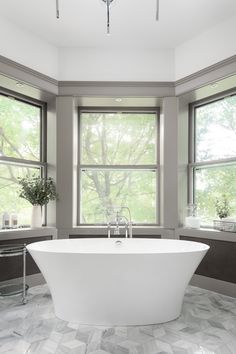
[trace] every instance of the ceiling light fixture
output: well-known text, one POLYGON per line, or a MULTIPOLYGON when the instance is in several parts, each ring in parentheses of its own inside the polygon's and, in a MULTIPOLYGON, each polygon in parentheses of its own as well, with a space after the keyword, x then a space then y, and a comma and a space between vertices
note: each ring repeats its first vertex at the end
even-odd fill
POLYGON ((58 20, 60 15, 59 12, 59 0, 56 0, 56 17, 58 20))
POLYGON ((216 82, 212 83, 210 85, 211 90, 212 89, 214 89, 218 87, 218 83, 216 82))
MULTIPOLYGON (((110 32, 110 6, 113 1, 114 0, 101 0, 106 4, 107 20, 107 33, 109 36, 110 32)), ((156 0, 156 21, 159 21, 159 0, 156 0)), ((56 0, 56 17, 58 20, 60 16, 59 9, 59 0, 56 0)))
POLYGON ((24 84, 21 82, 16 82, 16 86, 20 87, 24 87, 24 84))
POLYGON ((159 8, 160 8, 159 4, 159 0, 156 0, 156 21, 159 21, 159 8))
POLYGON ((110 4, 114 1, 112 0, 101 0, 106 3, 107 15, 107 33, 109 36, 110 32, 110 4))

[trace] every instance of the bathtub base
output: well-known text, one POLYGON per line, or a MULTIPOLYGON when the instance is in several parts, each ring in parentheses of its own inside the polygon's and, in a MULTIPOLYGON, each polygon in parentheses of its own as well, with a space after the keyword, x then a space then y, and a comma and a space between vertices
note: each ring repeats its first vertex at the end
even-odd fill
POLYGON ((181 314, 181 311, 176 315, 170 318, 164 318, 166 319, 157 318, 154 322, 152 319, 152 322, 146 321, 147 322, 142 321, 136 322, 138 321, 125 321, 127 320, 117 322, 116 320, 111 322, 112 321, 103 320, 97 321, 96 319, 94 320, 90 318, 89 320, 81 320, 77 318, 73 317, 69 318, 64 316, 62 316, 55 311, 55 313, 56 317, 64 321, 75 323, 80 325, 99 326, 111 327, 122 326, 145 326, 159 324, 170 322, 175 320, 179 318, 181 314))
POLYGON ((111 291, 107 293, 108 296, 96 293, 96 300, 93 302, 88 298, 83 302, 79 291, 67 301, 63 303, 58 301, 57 296, 53 296, 54 307, 56 316, 64 321, 81 324, 108 326, 131 326, 157 324, 168 322, 174 320, 180 316, 182 309, 182 303, 184 292, 180 294, 162 296, 158 291, 158 287, 156 286, 142 292, 142 291, 134 298, 130 295, 126 300, 123 295, 125 294, 116 290, 115 294, 111 291), (75 296, 79 300, 75 302, 75 296), (109 301, 110 298, 115 300, 113 301, 109 301))

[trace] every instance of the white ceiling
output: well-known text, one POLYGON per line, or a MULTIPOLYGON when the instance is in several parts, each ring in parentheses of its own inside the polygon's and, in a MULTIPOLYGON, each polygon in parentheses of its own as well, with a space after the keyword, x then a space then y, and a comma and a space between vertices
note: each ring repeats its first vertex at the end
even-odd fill
POLYGON ((236 15, 236 0, 160 0, 160 20, 155 22, 156 0, 114 0, 111 6, 111 36, 106 36, 106 4, 101 0, 59 0, 60 8, 60 20, 56 19, 56 0, 0 0, 0 15, 24 29, 58 47, 74 47, 127 48, 151 48, 155 49, 174 48, 186 41, 214 26, 236 15))

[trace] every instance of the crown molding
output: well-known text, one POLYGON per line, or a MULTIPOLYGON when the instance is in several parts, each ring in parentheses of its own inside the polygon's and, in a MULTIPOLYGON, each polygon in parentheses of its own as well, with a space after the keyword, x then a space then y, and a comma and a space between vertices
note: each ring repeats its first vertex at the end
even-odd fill
POLYGON ((152 81, 154 82, 127 81, 59 81, 26 66, 0 55, 0 73, 13 79, 21 81, 39 89, 52 93, 54 95, 108 95, 143 95, 153 95, 157 97, 172 96, 179 96, 186 93, 215 81, 236 74, 236 54, 230 57, 185 77, 172 82, 170 81, 152 81))
POLYGON ((134 81, 130 82, 112 81, 106 81, 102 82, 96 81, 59 81, 59 95, 63 96, 65 95, 84 96, 88 95, 99 96, 139 96, 151 96, 156 97, 175 96, 175 87, 174 82, 139 82, 134 81))
POLYGON ((0 55, 0 62, 8 65, 24 72, 28 74, 30 74, 40 79, 48 82, 55 85, 58 85, 58 81, 55 79, 51 78, 51 77, 41 73, 24 65, 16 62, 12 60, 0 55))
POLYGON ((192 74, 180 79, 175 82, 175 93, 177 97, 181 95, 200 88, 210 84, 231 76, 236 74, 236 55, 233 56, 214 64, 207 67, 192 74))
POLYGON ((161 87, 175 87, 175 83, 173 82, 165 81, 167 82, 160 81, 162 82, 150 82, 130 81, 100 81, 59 81, 58 83, 59 87, 111 87, 161 87))
POLYGON ((21 81, 34 87, 40 89, 44 90, 53 94, 58 94, 58 82, 57 80, 39 72, 26 66, 0 55, 0 73, 11 78, 16 80, 21 81))
POLYGON ((196 72, 185 77, 175 81, 175 87, 189 82, 212 72, 213 71, 217 70, 231 64, 236 64, 236 55, 234 55, 230 57, 219 62, 209 66, 196 72))

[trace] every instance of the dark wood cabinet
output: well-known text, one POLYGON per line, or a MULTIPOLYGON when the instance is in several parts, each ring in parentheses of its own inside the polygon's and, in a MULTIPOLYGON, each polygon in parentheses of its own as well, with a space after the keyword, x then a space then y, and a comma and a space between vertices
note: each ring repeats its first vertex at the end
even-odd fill
MULTIPOLYGON (((16 256, 14 257, 8 257, 0 258, 0 282, 20 277, 22 277, 23 267, 23 256, 16 256)), ((39 236, 41 237, 36 237, 16 239, 4 240, 0 240, 0 245, 15 244, 29 244, 35 242, 47 240, 51 240, 53 236, 39 236)), ((26 275, 30 275, 40 273, 40 271, 30 254, 27 251, 26 260, 26 275)))
POLYGON ((200 275, 225 281, 227 282, 236 283, 236 242, 225 241, 221 240, 209 239, 194 237, 184 236, 180 236, 180 240, 186 240, 205 243, 211 247, 198 267, 195 273, 200 275))

